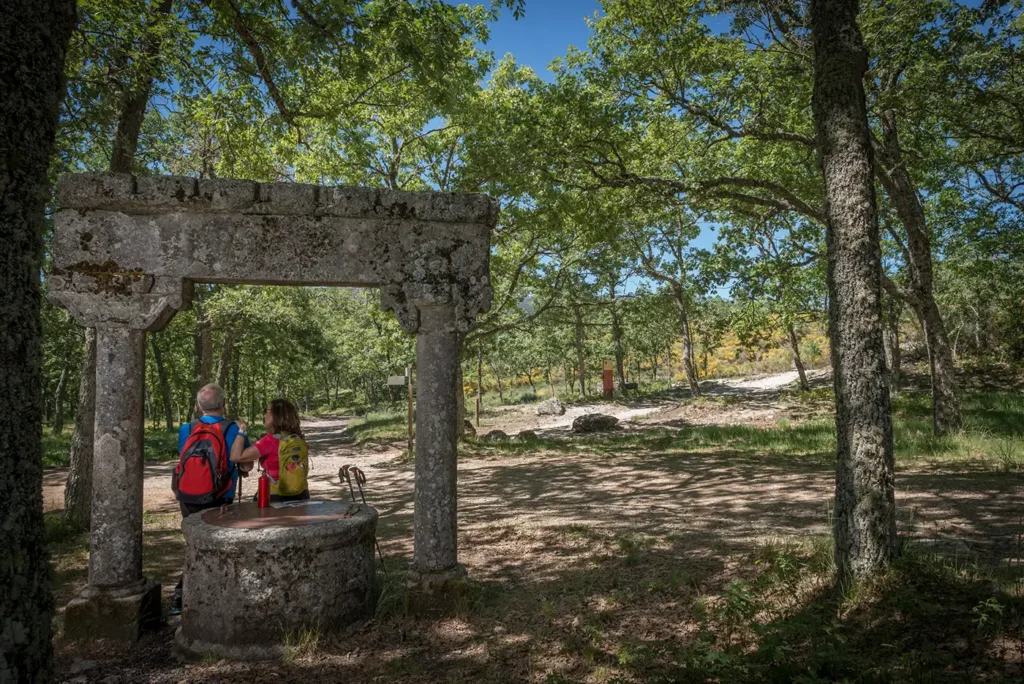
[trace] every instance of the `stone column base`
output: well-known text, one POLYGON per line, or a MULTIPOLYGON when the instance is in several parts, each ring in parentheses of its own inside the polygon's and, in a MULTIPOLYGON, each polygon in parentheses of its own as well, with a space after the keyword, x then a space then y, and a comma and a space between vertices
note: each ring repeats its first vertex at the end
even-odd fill
POLYGON ((453 568, 441 571, 424 572, 410 569, 406 576, 406 599, 405 603, 406 613, 410 615, 433 617, 441 617, 451 615, 466 610, 469 584, 465 567, 457 563, 453 568))
POLYGON ((174 637, 177 650, 180 655, 190 660, 198 660, 210 657, 218 659, 223 659, 243 661, 263 661, 280 659, 285 653, 284 645, 278 643, 262 644, 224 644, 204 641, 200 639, 191 639, 184 635, 182 627, 177 627, 174 637))
POLYGON ((111 589, 88 586, 66 606, 64 621, 64 636, 70 640, 88 640, 107 639, 130 641, 138 639, 142 631, 158 626, 161 621, 161 585, 149 579, 143 579, 140 583, 127 587, 111 589))

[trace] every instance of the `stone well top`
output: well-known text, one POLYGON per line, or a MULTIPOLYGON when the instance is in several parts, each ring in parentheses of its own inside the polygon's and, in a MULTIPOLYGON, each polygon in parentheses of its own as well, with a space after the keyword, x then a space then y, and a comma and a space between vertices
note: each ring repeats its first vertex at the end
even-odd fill
POLYGON ((373 507, 334 500, 312 500, 303 506, 284 508, 258 508, 254 502, 249 501, 229 506, 223 509, 212 509, 188 517, 181 523, 187 544, 193 548, 214 550, 238 544, 254 550, 265 545, 271 547, 280 544, 311 543, 334 545, 352 543, 375 530, 378 513, 373 507))
POLYGON ((258 529, 272 527, 300 527, 353 517, 362 508, 357 504, 333 500, 309 500, 294 502, 284 502, 261 508, 251 501, 243 502, 220 509, 209 509, 201 513, 204 522, 211 525, 239 529, 258 529))
MULTIPOLYGON (((261 183, 238 180, 95 173, 64 175, 57 186, 60 209, 55 216, 54 276, 50 288, 65 307, 76 309, 86 324, 96 325, 71 295, 61 298, 61 292, 93 292, 109 296, 170 292, 181 282, 235 283, 380 287, 385 306, 394 310, 406 330, 418 330, 418 307, 436 305, 454 306, 456 327, 465 331, 490 306, 492 293, 489 278, 490 231, 497 222, 498 205, 486 195, 396 191, 344 186, 333 187, 291 183, 261 183)), ((131 325, 153 330, 156 324, 148 319, 131 325)))

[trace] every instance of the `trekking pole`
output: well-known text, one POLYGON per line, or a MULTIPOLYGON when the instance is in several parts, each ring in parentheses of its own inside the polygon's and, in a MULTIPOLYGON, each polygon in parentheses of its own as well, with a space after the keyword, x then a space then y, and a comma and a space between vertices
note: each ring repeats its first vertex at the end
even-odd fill
MULTIPOLYGON (((360 492, 360 496, 365 506, 369 507, 367 503, 362 485, 366 483, 366 477, 362 470, 354 466, 350 468, 347 465, 342 468, 346 470, 346 477, 350 472, 355 480, 360 492)), ((383 554, 375 535, 374 541, 386 578, 390 580, 383 554)), ((349 486, 351 490, 351 480, 349 480, 349 486)))
POLYGON ((344 464, 339 471, 339 480, 345 481, 348 485, 350 492, 351 498, 353 503, 357 503, 352 485, 351 479, 349 475, 349 470, 350 466, 344 464))

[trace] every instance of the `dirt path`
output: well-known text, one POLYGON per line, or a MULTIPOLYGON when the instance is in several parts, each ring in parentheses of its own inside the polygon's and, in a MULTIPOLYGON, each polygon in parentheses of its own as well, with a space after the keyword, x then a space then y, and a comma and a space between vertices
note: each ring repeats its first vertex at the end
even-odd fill
MULTIPOLYGON (((698 621, 693 607, 701 596, 720 593, 729 581, 752 571, 757 544, 826 533, 834 477, 829 468, 717 449, 699 452, 611 450, 596 441, 590 449, 512 454, 481 445, 459 458, 459 555, 477 589, 470 614, 439 621, 385 620, 343 639, 322 641, 315 651, 293 663, 183 663, 173 654, 172 624, 124 655, 58 645, 58 681, 80 684, 198 684, 208 682, 416 682, 547 682, 549 672, 565 671, 575 675, 561 681, 609 681, 596 665, 616 662, 613 644, 643 639, 685 643, 693 639, 698 621), (586 649, 611 649, 596 664, 586 649)), ((1015 561, 1021 479, 1010 474, 901 472, 898 476, 899 533, 919 537, 953 537, 1001 564, 1015 561)), ((357 465, 368 474, 367 497, 380 513, 378 536, 391 571, 401 573, 412 555, 413 465, 399 460, 401 444, 359 449, 340 443, 345 421, 320 421, 304 426, 316 456, 311 484, 314 497, 347 497, 336 477, 341 463, 357 465)), ((167 488, 169 465, 147 467, 144 570, 169 592, 180 572, 183 549, 174 502, 167 488)), ((80 551, 56 558, 58 612, 85 583, 85 553, 80 551)))
MULTIPOLYGON (((719 594, 729 581, 752 571, 759 543, 827 533, 834 474, 829 467, 727 448, 695 450, 669 437, 662 447, 640 450, 626 441, 573 438, 559 448, 518 452, 480 443, 463 448, 458 464, 459 556, 474 582, 474 605, 466 615, 440 621, 378 620, 358 633, 319 644, 319 650, 292 663, 182 663, 171 650, 173 625, 150 635, 124 655, 58 643, 58 681, 112 684, 198 684, 202 682, 439 682, 547 682, 549 672, 567 672, 567 681, 607 682, 618 661, 614 645, 642 639, 684 644, 693 639, 699 621, 693 607, 703 596, 719 594)), ((905 536, 962 540, 970 551, 1000 564, 1019 564, 1021 476, 1009 473, 982 472, 900 471, 897 476, 900 533, 905 536)), ((400 457, 404 443, 346 445, 345 418, 304 423, 313 459, 312 496, 349 498, 337 477, 342 464, 358 465, 367 474, 366 496, 381 515, 377 534, 391 571, 400 574, 412 556, 414 468, 400 457)), ((161 582, 167 595, 179 576, 184 551, 176 505, 168 488, 172 464, 146 465, 143 572, 161 582)), ((737 406, 720 402, 655 402, 648 405, 614 405, 613 411, 633 419, 629 429, 724 420, 771 425, 789 410, 782 404, 760 397, 737 406)), ((79 547, 55 554, 57 615, 86 581, 86 553, 79 547)), ((514 409, 494 417, 510 433, 517 424, 537 429, 526 412, 514 409)), ((47 502, 57 506, 65 473, 53 470, 46 473, 47 502)), ((566 414, 540 428, 555 436, 564 434, 574 415, 566 414)), ((608 403, 592 407, 609 413, 608 403)))

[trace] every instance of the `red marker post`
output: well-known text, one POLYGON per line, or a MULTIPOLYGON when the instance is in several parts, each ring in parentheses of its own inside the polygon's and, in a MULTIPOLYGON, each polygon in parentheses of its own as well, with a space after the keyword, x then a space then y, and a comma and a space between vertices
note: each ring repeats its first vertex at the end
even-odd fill
POLYGON ((604 361, 603 378, 603 395, 605 399, 609 399, 613 398, 614 386, 612 365, 610 360, 604 361))

